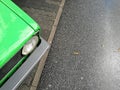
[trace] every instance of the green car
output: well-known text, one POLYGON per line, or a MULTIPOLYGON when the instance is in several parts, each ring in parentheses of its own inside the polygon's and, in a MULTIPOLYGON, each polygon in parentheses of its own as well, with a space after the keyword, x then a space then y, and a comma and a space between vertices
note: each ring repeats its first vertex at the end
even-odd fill
MULTIPOLYGON (((12 85, 4 86, 4 82, 5 84, 19 68, 22 67, 22 70, 24 71, 24 69, 29 68, 25 71, 23 76, 18 75, 16 76, 14 76, 14 78, 18 76, 22 78, 20 79, 19 77, 19 80, 18 82, 22 80, 23 77, 25 77, 26 73, 28 74, 28 69, 30 73, 30 71, 35 65, 35 64, 32 66, 32 63, 31 66, 27 65, 27 63, 30 63, 30 61, 28 60, 27 60, 31 55, 37 47, 39 47, 41 43, 41 39, 39 33, 41 31, 39 25, 30 17, 13 2, 14 1, 8 0, 0 0, 0 45, 1 43, 0 48, 0 88, 5 87, 10 88, 7 86, 12 86, 12 85), (26 60, 29 61, 29 62, 27 62, 26 61, 26 66, 30 66, 29 67, 23 67, 22 66, 26 60), (32 67, 31 69, 29 70, 30 67, 32 67)), ((35 54, 32 56, 32 60, 36 57, 35 54)), ((17 81, 17 79, 15 80, 13 80, 13 82, 17 81)), ((38 51, 35 53, 38 53, 39 49, 38 51)), ((45 51, 44 49, 43 53, 45 51)), ((36 64, 38 62, 37 60, 36 64)), ((44 44, 43 46, 45 46, 44 44)), ((20 71, 19 73, 21 73, 20 71)), ((7 88, 6 90, 8 90, 7 88)), ((46 47, 47 49, 47 46, 46 47)))

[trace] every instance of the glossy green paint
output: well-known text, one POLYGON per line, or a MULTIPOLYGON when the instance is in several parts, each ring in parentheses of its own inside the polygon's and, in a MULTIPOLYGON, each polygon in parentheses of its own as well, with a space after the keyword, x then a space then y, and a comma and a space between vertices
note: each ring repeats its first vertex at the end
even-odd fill
POLYGON ((25 22, 30 26, 34 29, 33 30, 37 31, 40 30, 40 26, 30 17, 21 9, 12 1, 10 0, 1 0, 2 4, 3 3, 8 7, 15 13, 20 17, 22 17, 20 18, 24 20, 24 22, 25 22))
POLYGON ((18 52, 31 37, 35 34, 36 34, 36 33, 40 28, 37 23, 33 21, 35 20, 33 20, 12 2, 13 1, 7 0, 1 0, 0 3, 0 45, 1 43, 0 48, 0 68, 2 68, 10 59, 11 58, 18 52))

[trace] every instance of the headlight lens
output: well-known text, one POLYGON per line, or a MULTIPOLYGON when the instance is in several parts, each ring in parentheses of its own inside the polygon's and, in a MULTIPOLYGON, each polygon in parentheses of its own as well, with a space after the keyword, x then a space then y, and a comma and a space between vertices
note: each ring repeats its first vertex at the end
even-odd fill
POLYGON ((22 50, 22 54, 24 55, 28 55, 29 54, 34 50, 37 45, 39 41, 39 40, 38 36, 33 36, 24 46, 22 50))

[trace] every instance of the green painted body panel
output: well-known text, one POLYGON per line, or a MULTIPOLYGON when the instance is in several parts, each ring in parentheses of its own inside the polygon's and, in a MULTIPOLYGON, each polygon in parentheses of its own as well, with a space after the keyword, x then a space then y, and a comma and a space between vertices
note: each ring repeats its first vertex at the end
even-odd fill
POLYGON ((10 0, 1 0, 2 4, 3 3, 8 7, 20 17, 22 18, 20 19, 22 19, 29 25, 34 29, 32 30, 38 31, 36 30, 40 30, 40 26, 30 17, 27 17, 29 16, 12 1, 10 0))
POLYGON ((13 1, 7 0, 1 0, 0 3, 0 45, 1 43, 0 48, 0 68, 2 68, 10 59, 11 58, 17 53, 30 38, 35 34, 36 34, 36 33, 40 28, 37 23, 33 20, 25 13, 12 2, 13 1))
MULTIPOLYGON (((39 25, 30 17, 22 10, 10 0, 0 0, 0 45, 1 43, 0 48, 0 68, 1 68, 16 54, 24 45, 31 37, 37 33, 40 29, 39 25)), ((25 60, 26 60, 27 56, 25 56, 8 72, 0 81, 0 88, 6 80, 20 67, 25 60)))

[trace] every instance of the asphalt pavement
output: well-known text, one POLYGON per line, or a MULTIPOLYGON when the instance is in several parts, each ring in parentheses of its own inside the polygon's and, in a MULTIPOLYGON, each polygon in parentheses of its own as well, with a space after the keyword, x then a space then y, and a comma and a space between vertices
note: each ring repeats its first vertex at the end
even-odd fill
POLYGON ((37 90, 120 90, 120 0, 67 0, 65 6, 62 17, 61 18, 51 49, 40 80, 39 85, 37 90))

